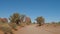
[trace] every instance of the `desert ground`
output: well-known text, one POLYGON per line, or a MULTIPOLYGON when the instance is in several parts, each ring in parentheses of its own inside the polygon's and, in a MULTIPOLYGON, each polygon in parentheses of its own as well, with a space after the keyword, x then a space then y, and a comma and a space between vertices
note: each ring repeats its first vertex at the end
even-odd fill
MULTIPOLYGON (((32 25, 27 25, 23 27, 18 27, 18 31, 14 31, 14 34, 60 34, 60 25, 50 24, 51 25, 46 24, 41 26, 37 26, 37 24, 30 24, 32 25)), ((0 34, 2 34, 4 33, 0 31, 0 34)))

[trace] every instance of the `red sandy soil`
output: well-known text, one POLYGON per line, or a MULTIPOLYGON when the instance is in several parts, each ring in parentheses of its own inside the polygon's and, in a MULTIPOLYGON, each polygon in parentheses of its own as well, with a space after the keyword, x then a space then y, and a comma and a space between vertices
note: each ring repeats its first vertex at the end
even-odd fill
MULTIPOLYGON (((18 27, 18 31, 14 31, 14 34, 60 34, 60 25, 52 25, 54 24, 50 25, 37 26, 37 24, 31 24, 33 25, 28 25, 24 27, 20 28, 22 27, 18 27)), ((0 34, 4 34, 2 33, 0 32, 0 34)))

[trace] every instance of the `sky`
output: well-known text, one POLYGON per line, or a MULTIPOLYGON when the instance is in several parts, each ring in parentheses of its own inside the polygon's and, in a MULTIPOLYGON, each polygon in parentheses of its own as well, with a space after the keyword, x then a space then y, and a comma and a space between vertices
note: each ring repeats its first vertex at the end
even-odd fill
POLYGON ((11 15, 16 12, 22 14, 24 14, 30 17, 32 21, 33 23, 38 16, 43 16, 45 18, 45 22, 55 22, 53 21, 57 22, 60 21, 60 0, 0 0, 0 17, 5 18, 9 18, 10 16, 11 15))

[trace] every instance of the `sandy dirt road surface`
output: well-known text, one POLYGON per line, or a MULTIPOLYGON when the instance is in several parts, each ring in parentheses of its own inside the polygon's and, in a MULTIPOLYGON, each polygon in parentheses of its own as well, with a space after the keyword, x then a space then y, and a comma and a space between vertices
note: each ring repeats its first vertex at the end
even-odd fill
POLYGON ((20 28, 17 29, 19 30, 13 33, 16 34, 60 34, 60 26, 56 26, 52 25, 48 26, 45 25, 38 27, 37 24, 32 24, 34 25, 30 25, 20 28))
MULTIPOLYGON (((39 26, 36 25, 38 24, 31 24, 33 25, 28 25, 24 27, 18 27, 18 31, 14 31, 14 34, 60 34, 60 24, 59 26, 55 25, 57 26, 53 25, 47 25, 49 26, 45 25, 39 27, 39 26)), ((0 31, 0 34, 2 34, 4 33, 0 31)))

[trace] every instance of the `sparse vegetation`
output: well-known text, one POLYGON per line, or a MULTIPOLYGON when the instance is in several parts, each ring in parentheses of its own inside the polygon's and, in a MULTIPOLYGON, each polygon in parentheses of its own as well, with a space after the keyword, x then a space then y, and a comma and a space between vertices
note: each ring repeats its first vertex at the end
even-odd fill
POLYGON ((13 34, 12 30, 8 23, 2 22, 0 22, 0 31, 1 29, 4 33, 5 34, 9 33, 12 34, 13 34))
POLYGON ((42 17, 37 17, 36 20, 39 25, 40 26, 44 24, 45 22, 44 21, 46 20, 42 17))
POLYGON ((18 13, 13 13, 15 14, 11 15, 9 19, 11 23, 16 23, 18 26, 20 23, 20 14, 18 13))
MULTIPOLYGON (((5 34, 9 34, 7 33, 13 34, 12 28, 13 29, 16 31, 18 30, 17 27, 18 25, 22 27, 25 27, 23 26, 28 25, 32 23, 31 20, 31 18, 26 16, 27 15, 23 15, 18 13, 13 13, 10 17, 10 19, 9 17, 10 22, 8 22, 7 18, 0 18, 0 31, 1 29, 4 33, 5 34)), ((39 23, 39 26, 43 26, 41 25, 45 24, 45 19, 41 16, 42 17, 37 17, 36 19, 38 25, 39 23)), ((52 24, 54 24, 55 27, 57 23, 57 26, 59 24, 60 26, 60 22, 53 22, 51 23, 46 23, 47 25, 48 26, 52 24)), ((35 22, 32 24, 37 24, 35 22)))

